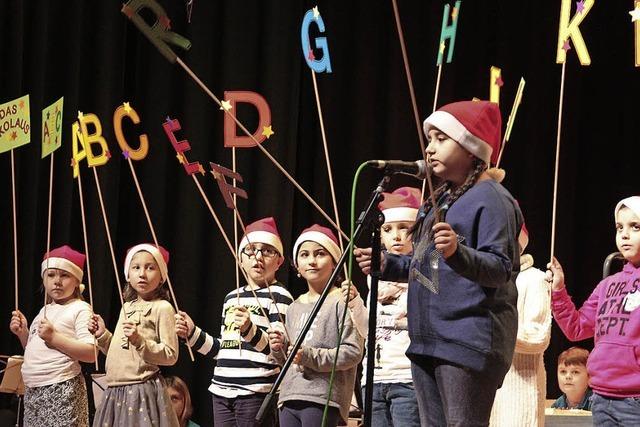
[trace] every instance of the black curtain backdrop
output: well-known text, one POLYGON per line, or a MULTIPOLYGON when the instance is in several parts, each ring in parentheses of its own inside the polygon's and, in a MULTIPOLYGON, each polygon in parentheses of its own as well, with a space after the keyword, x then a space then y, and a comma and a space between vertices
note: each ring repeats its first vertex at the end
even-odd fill
MULTIPOLYGON (((178 66, 169 64, 120 11, 121 1, 2 0, 0 10, 0 103, 29 93, 31 106, 32 143, 15 150, 18 221, 18 267, 21 309, 31 320, 42 305, 40 262, 46 247, 49 159, 40 160, 41 109, 64 95, 63 146, 55 155, 52 248, 66 243, 83 250, 79 195, 71 173, 71 126, 79 111, 98 114, 113 158, 98 169, 120 270, 128 246, 152 239, 133 182, 114 135, 112 117, 116 107, 128 100, 141 116, 141 126, 124 125, 131 144, 142 131, 150 137, 149 156, 135 165, 160 242, 171 251, 170 272, 180 307, 190 313, 198 324, 215 335, 219 328, 222 298, 235 287, 234 262, 191 179, 186 175, 161 127, 166 116, 179 119, 183 129, 177 135, 190 141, 189 159, 208 165, 209 160, 231 167, 231 150, 223 148, 223 113, 178 66)), ((580 27, 592 58, 592 66, 580 66, 574 49, 567 53, 556 245, 556 254, 564 266, 570 293, 580 305, 600 279, 603 258, 615 249, 613 209, 619 199, 639 192, 634 159, 640 127, 633 104, 639 88, 633 53, 632 1, 598 2, 593 8, 580 27)), ((505 124, 521 75, 527 80, 523 101, 502 164, 508 173, 504 184, 520 202, 532 239, 528 250, 542 269, 549 259, 553 178, 561 66, 555 63, 560 2, 470 1, 466 0, 461 7, 453 62, 443 67, 438 105, 474 97, 488 98, 490 65, 503 68, 501 107, 505 124)), ((194 43, 189 51, 174 50, 221 99, 225 90, 247 90, 261 93, 270 104, 274 134, 264 145, 327 212, 333 212, 311 75, 301 52, 300 31, 303 14, 317 3, 306 1, 194 1, 192 21, 188 24, 184 0, 162 0, 174 30, 194 43)), ((391 1, 317 1, 325 24, 333 73, 317 75, 342 224, 347 224, 351 184, 357 165, 368 159, 418 159, 420 152, 391 1)), ((296 235, 309 224, 326 221, 257 148, 237 150, 238 166, 250 199, 238 203, 246 223, 267 215, 276 217, 288 257, 296 235)), ((421 119, 431 113, 437 72, 435 65, 444 1, 398 1, 421 119)), ((95 184, 85 161, 82 166, 95 309, 112 329, 120 307, 95 184)), ((0 263, 1 303, 0 354, 20 354, 22 348, 7 328, 14 301, 10 153, 0 154, 0 263)), ((192 363, 183 345, 179 362, 165 372, 178 374, 189 383, 195 408, 194 419, 205 426, 212 421, 209 386, 214 364, 201 356, 192 363)), ((554 366, 559 353, 571 345, 554 324, 552 342, 546 353, 549 398, 559 394, 554 366)), ((200 178, 227 232, 233 235, 232 213, 224 205, 212 176, 200 178)), ((277 275, 298 296, 306 287, 286 263, 277 275)), ((378 172, 364 172, 357 199, 360 208, 379 177, 378 172)), ((239 117, 251 128, 256 126, 256 115, 248 108, 238 108, 239 117)), ((410 178, 394 178, 393 186, 420 183, 410 178)), ((363 276, 355 275, 360 289, 366 286, 363 276)), ((592 339, 579 344, 591 349, 592 339)), ((319 32, 312 26, 312 40, 319 32)))

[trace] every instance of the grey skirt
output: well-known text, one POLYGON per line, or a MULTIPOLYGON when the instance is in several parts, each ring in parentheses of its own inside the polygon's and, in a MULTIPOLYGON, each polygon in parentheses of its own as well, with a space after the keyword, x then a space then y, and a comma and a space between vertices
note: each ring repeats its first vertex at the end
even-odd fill
POLYGON ((158 374, 141 383, 121 386, 109 386, 104 392, 101 404, 96 411, 93 423, 93 427, 110 427, 114 426, 139 427, 179 427, 179 423, 166 390, 164 379, 158 374))
POLYGON ((82 373, 69 380, 40 387, 25 387, 24 404, 24 427, 65 427, 69 426, 80 427, 85 427, 89 426, 88 417, 88 404, 86 386, 82 373))

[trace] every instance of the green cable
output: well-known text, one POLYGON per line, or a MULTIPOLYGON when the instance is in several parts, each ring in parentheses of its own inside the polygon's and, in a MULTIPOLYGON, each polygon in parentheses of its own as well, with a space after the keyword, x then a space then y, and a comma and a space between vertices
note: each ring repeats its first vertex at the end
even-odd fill
POLYGON ((352 186, 350 213, 350 239, 346 249, 345 250, 349 251, 348 262, 348 282, 347 295, 345 301, 345 305, 339 330, 336 352, 331 372, 327 400, 324 408, 322 422, 322 427, 326 427, 329 405, 331 399, 338 357, 345 325, 348 308, 349 295, 352 284, 351 280, 353 263, 353 246, 355 219, 355 199, 357 184, 361 171, 367 166, 367 162, 363 162, 358 168, 355 174, 352 186))

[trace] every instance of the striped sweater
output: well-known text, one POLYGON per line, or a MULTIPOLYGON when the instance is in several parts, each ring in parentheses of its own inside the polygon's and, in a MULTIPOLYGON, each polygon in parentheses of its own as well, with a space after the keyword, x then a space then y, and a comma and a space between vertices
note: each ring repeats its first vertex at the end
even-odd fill
POLYGON ((268 288, 255 289, 258 299, 257 301, 250 289, 245 287, 240 290, 239 305, 247 307, 251 314, 252 328, 242 337, 233 320, 234 307, 238 305, 238 292, 234 290, 226 295, 223 305, 220 338, 214 338, 197 326, 187 344, 202 354, 217 360, 211 385, 208 390, 215 395, 230 398, 257 393, 268 393, 281 368, 268 357, 270 351, 266 329, 270 328, 284 330, 280 317, 284 321, 288 306, 293 302, 292 295, 277 281, 268 288), (263 307, 269 318, 265 318, 259 306, 263 307), (269 293, 270 288, 273 298, 269 293))

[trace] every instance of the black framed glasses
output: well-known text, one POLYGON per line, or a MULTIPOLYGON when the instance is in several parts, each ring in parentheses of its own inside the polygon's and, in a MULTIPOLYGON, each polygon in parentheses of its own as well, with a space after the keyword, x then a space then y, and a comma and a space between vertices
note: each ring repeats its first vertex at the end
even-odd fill
POLYGON ((263 258, 268 259, 274 258, 279 256, 279 252, 275 249, 270 247, 257 247, 248 245, 243 248, 241 252, 245 255, 249 257, 256 257, 259 252, 263 258))

